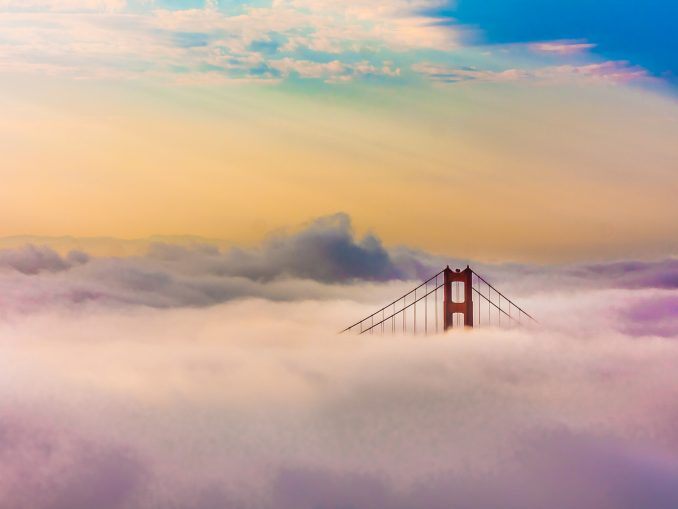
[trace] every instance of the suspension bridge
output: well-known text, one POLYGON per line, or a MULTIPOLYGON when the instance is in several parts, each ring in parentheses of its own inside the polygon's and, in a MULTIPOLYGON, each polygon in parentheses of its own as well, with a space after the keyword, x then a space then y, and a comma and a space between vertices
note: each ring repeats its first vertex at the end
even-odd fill
POLYGON ((467 328, 483 326, 504 327, 512 327, 527 323, 537 323, 536 319, 494 287, 485 279, 470 268, 452 270, 448 266, 409 292, 368 316, 341 331, 341 333, 372 334, 426 334, 449 330, 455 328, 467 328))

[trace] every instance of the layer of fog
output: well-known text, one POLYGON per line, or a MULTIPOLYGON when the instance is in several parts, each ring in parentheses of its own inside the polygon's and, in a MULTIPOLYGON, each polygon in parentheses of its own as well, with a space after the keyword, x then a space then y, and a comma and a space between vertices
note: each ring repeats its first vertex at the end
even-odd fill
POLYGON ((649 321, 630 312, 644 303, 677 299, 674 290, 607 290, 542 294, 530 303, 544 323, 537 329, 480 330, 425 337, 337 336, 336 326, 364 313, 372 303, 343 300, 292 302, 247 299, 205 308, 160 309, 110 307, 99 305, 53 307, 39 312, 14 314, 0 323, 0 389, 3 407, 0 423, 0 493, 6 507, 65 509, 148 508, 440 508, 674 508, 678 502, 678 345, 676 327, 655 334, 649 321))

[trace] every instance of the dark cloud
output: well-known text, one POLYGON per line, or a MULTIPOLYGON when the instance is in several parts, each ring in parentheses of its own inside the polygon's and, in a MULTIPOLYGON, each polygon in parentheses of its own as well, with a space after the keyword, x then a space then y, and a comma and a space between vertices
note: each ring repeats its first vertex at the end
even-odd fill
POLYGON ((362 239, 356 239, 352 230, 350 218, 343 213, 315 220, 299 233, 292 235, 279 234, 270 238, 259 251, 232 250, 228 255, 228 262, 236 274, 248 277, 269 279, 283 274, 326 282, 341 282, 356 279, 381 281, 396 279, 406 279, 415 275, 406 271, 383 246, 380 240, 374 235, 367 235, 362 239))
POLYGON ((14 249, 0 250, 0 268, 11 269, 21 273, 33 275, 44 271, 49 272, 57 272, 66 270, 73 266, 80 265, 87 262, 89 258, 88 254, 78 251, 72 251, 65 257, 60 256, 58 253, 48 247, 29 244, 22 248, 14 249))
POLYGON ((387 250, 376 236, 369 234, 361 239, 355 237, 349 216, 344 213, 315 219, 299 232, 294 234, 278 233, 268 238, 260 248, 250 250, 234 248, 222 254, 215 246, 201 245, 186 247, 156 243, 151 246, 148 254, 149 258, 166 261, 194 263, 200 262, 200 270, 222 276, 236 276, 266 281, 282 277, 309 279, 326 283, 346 283, 354 280, 373 281, 401 280, 422 277, 431 270, 425 262, 427 255, 411 250, 401 249, 387 250))

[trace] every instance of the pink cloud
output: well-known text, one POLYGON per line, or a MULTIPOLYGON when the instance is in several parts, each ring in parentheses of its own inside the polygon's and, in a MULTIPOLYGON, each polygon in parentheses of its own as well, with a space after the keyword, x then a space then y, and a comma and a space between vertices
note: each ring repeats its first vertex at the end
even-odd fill
POLYGON ((537 52, 550 53, 554 53, 562 55, 570 55, 584 52, 588 50, 592 49, 596 46, 595 44, 564 40, 562 41, 554 41, 534 43, 527 45, 530 49, 537 52))
POLYGON ((646 70, 623 61, 608 61, 604 62, 581 65, 572 64, 528 69, 514 68, 502 70, 491 70, 468 67, 461 68, 442 64, 421 63, 411 66, 414 71, 423 75, 436 82, 445 83, 452 83, 468 81, 474 81, 492 83, 530 81, 545 83, 561 83, 581 81, 618 84, 651 79, 646 70))

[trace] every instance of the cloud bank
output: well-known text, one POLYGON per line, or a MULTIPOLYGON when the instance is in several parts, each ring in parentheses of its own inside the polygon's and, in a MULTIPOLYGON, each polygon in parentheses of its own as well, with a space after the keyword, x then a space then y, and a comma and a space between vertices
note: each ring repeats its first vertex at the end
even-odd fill
POLYGON ((356 281, 379 282, 414 280, 429 276, 433 266, 433 257, 405 248, 387 250, 376 236, 368 235, 361 239, 355 237, 348 217, 344 213, 314 220, 297 233, 272 235, 261 247, 254 249, 233 248, 222 250, 213 245, 197 244, 186 246, 164 243, 151 243, 145 256, 109 257, 92 257, 81 251, 74 251, 62 256, 49 247, 29 245, 22 248, 0 250, 0 265, 1 309, 20 309, 27 312, 61 304, 78 306, 88 302, 159 307, 206 306, 244 297, 259 297, 276 300, 295 300, 337 297, 352 291, 346 286, 356 281))
POLYGON ((211 306, 232 300, 251 297, 277 300, 333 299, 354 296, 356 287, 362 287, 365 299, 383 304, 449 265, 460 268, 471 262, 474 269, 512 297, 528 298, 551 287, 562 290, 651 289, 674 290, 678 288, 678 260, 671 258, 655 261, 610 262, 570 266, 547 266, 476 263, 450 257, 439 256, 404 247, 386 247, 375 234, 367 234, 362 239, 355 236, 348 216, 343 213, 312 220, 297 232, 276 232, 256 248, 224 247, 204 243, 176 244, 165 242, 151 242, 143 255, 117 256, 92 256, 78 249, 61 254, 49 247, 30 244, 19 248, 0 250, 0 312, 9 313, 15 310, 30 312, 62 305, 82 306, 88 303, 124 306, 145 306, 163 308, 211 306))
MULTIPOLYGON (((291 509, 377 507, 386 509, 468 507, 487 509, 540 509, 544 507, 673 508, 678 500, 678 435, 675 430, 678 350, 677 338, 633 337, 596 322, 594 335, 571 324, 569 329, 489 331, 422 337, 337 336, 327 330, 333 320, 343 320, 365 308, 365 304, 344 301, 276 303, 250 299, 202 309, 100 310, 49 312, 0 322, 1 353, 6 362, 0 377, 0 395, 4 401, 0 440, 0 494, 9 507, 56 508, 266 508, 291 509)), ((581 295, 569 298, 569 308, 580 306, 581 295)))

